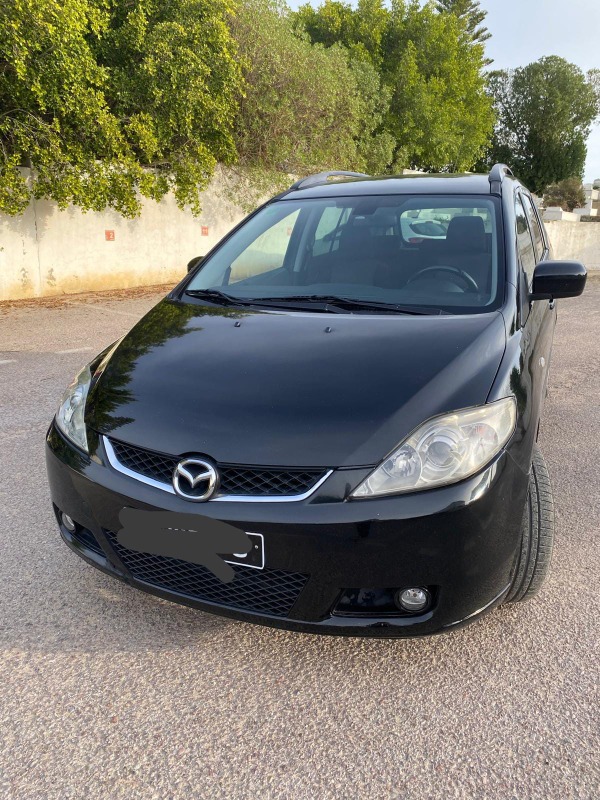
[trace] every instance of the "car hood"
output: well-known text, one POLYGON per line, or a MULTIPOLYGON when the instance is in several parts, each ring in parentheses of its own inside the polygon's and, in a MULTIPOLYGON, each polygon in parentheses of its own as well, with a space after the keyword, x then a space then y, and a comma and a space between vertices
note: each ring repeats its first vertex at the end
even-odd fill
POLYGON ((131 444, 171 454, 202 454, 224 464, 319 467, 374 466, 419 424, 434 414, 485 403, 505 348, 505 327, 500 312, 459 316, 431 316, 251 311, 164 300, 149 312, 122 341, 90 392, 86 413, 87 425, 99 432, 131 444))

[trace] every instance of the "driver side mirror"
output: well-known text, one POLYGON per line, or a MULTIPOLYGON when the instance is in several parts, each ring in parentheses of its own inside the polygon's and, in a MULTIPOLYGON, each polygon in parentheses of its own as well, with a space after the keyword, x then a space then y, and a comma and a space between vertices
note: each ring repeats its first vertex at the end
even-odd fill
POLYGON ((190 260, 187 265, 187 273, 191 272, 194 268, 202 262, 204 258, 204 256, 197 256, 190 260))
POLYGON ((581 295, 586 284, 587 272, 582 263, 575 261, 545 261, 538 264, 534 272, 529 300, 551 299, 574 297, 581 295))

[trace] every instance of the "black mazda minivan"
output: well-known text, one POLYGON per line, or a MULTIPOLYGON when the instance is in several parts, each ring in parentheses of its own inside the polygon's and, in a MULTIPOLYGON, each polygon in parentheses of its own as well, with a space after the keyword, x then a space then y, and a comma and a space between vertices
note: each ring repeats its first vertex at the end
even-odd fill
POLYGON ((90 564, 145 591, 210 612, 298 631, 383 637, 433 634, 461 626, 501 603, 526 599, 539 590, 549 565, 553 535, 553 508, 548 473, 536 442, 547 387, 557 299, 581 294, 587 274, 581 263, 552 261, 548 238, 530 194, 505 165, 496 165, 488 175, 449 175, 372 178, 352 173, 324 173, 302 180, 252 213, 207 255, 193 259, 187 277, 122 338, 85 366, 68 388, 47 435, 47 467, 55 515, 64 541, 90 564), (215 551, 231 568, 230 580, 220 577, 199 554, 205 523, 217 521, 247 535, 245 552, 215 551), (158 513, 160 531, 130 547, 121 531, 123 509, 158 513), (183 529, 189 549, 182 551, 180 537, 183 529))

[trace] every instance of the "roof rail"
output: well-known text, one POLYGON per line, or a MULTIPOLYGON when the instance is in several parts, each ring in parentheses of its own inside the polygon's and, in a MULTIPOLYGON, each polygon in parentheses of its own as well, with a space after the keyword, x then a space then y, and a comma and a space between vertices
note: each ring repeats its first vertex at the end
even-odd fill
POLYGON ((497 163, 491 168, 488 178, 490 185, 490 192, 493 194, 502 195, 502 184, 504 177, 508 175, 514 178, 514 174, 510 168, 505 164, 501 163, 497 163))
POLYGON ((294 183, 287 191, 290 192, 315 186, 327 183, 329 178, 334 177, 363 178, 371 177, 364 173, 344 171, 324 171, 301 179, 294 183))

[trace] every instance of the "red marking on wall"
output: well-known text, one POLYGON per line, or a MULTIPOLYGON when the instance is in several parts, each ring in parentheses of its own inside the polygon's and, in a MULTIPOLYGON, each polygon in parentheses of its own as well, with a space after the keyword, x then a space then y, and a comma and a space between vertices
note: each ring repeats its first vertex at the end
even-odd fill
POLYGON ((287 235, 290 236, 291 236, 292 232, 292 227, 288 227, 287 230, 287 235))
POLYGON ((201 226, 201 235, 204 236, 208 236, 209 234, 209 226, 203 226, 205 225, 201 226))
POLYGON ((105 240, 108 241, 115 241, 115 231, 113 230, 105 230, 105 240))

